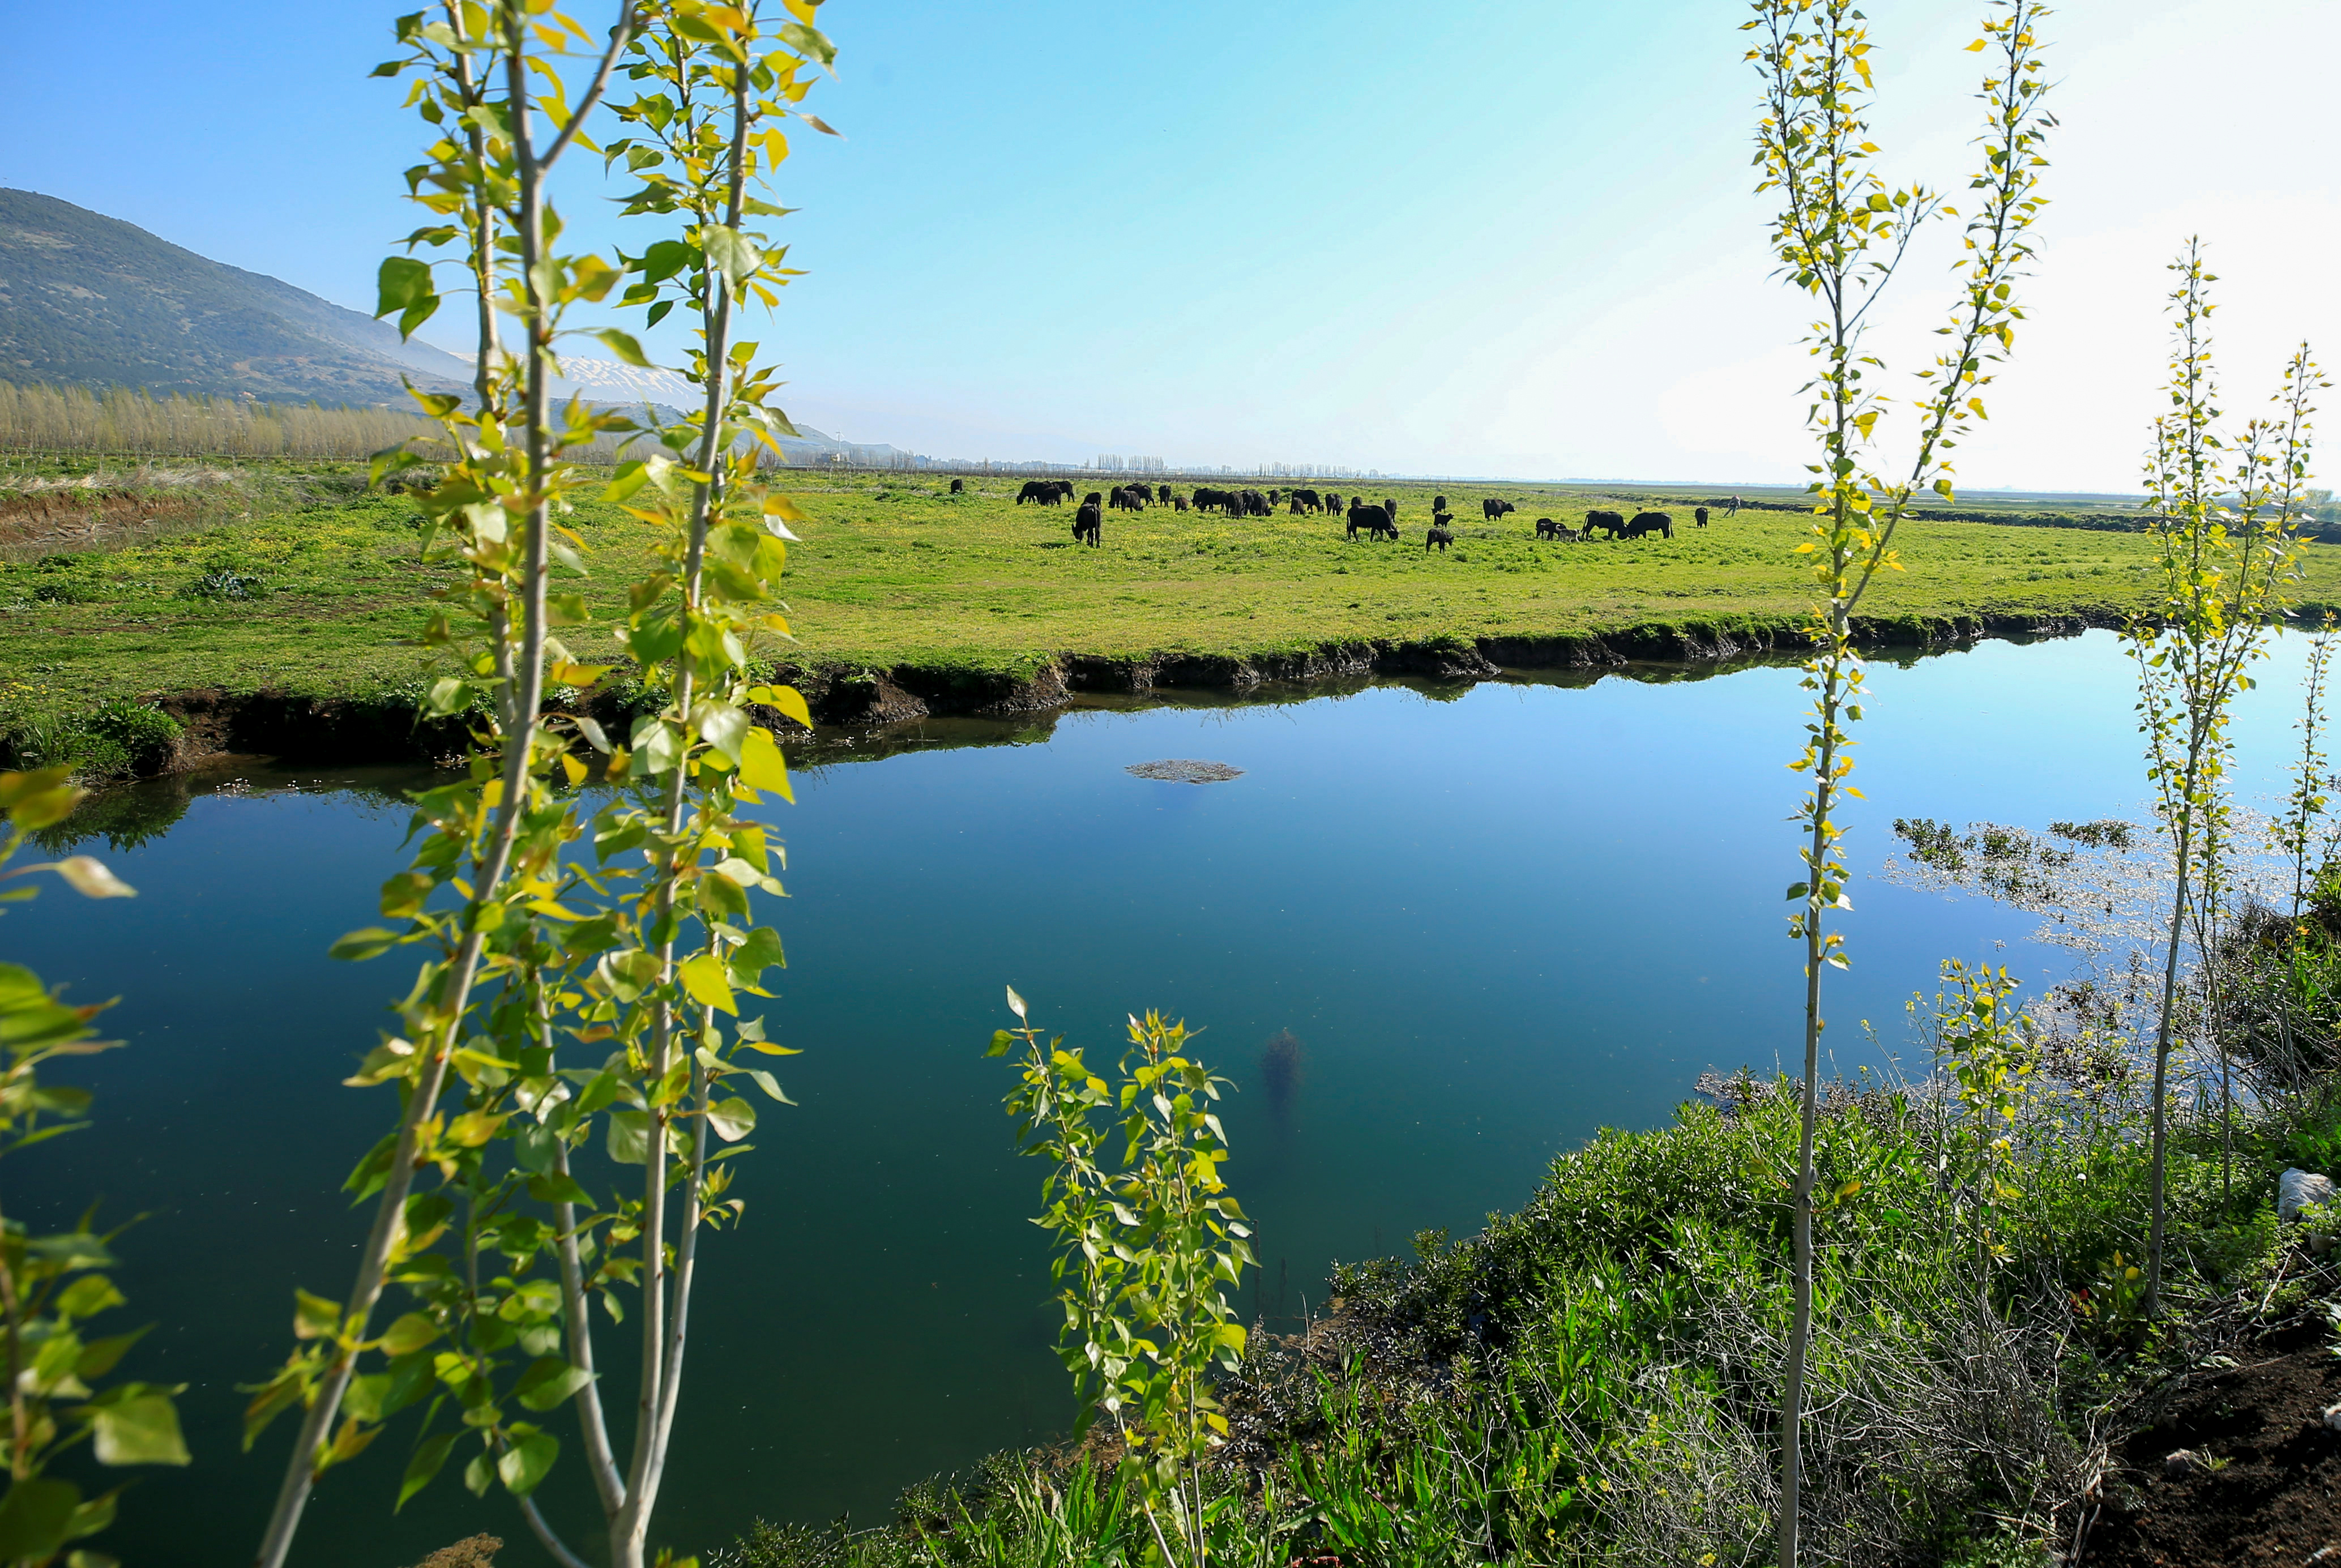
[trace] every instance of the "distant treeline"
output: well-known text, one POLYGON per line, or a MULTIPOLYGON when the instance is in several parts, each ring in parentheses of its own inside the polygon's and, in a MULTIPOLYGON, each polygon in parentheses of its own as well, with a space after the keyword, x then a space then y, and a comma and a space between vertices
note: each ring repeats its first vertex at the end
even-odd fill
MULTIPOLYGON (((2155 519, 2141 512, 2025 512, 1918 508, 1909 514, 1916 520, 1966 522, 2022 527, 2046 527, 2117 532, 2144 532, 2155 519)), ((2341 506, 2328 502, 2316 504, 2301 527, 2305 536, 2323 542, 2341 542, 2341 506)), ((1809 513, 1808 503, 1742 500, 1742 509, 1809 513)))
POLYGON ((419 416, 382 409, 268 403, 229 397, 174 394, 158 398, 140 389, 113 388, 95 393, 82 387, 0 384, 0 449, 26 452, 80 452, 180 457, 288 457, 358 460, 408 437, 436 433, 419 416))

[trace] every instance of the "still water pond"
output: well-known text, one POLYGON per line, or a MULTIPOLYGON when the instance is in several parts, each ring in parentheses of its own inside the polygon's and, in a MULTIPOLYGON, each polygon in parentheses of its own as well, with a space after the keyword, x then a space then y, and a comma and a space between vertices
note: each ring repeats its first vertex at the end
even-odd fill
MULTIPOLYGON (((688 1391, 659 1534, 684 1551, 725 1542, 752 1518, 875 1518, 905 1483, 1061 1432, 1068 1416, 1041 1233, 1028 1224, 1041 1171, 1011 1157, 999 1102, 1009 1071, 981 1054, 1012 982, 1047 1024, 1110 1054, 1125 1012, 1153 1006, 1207 1028, 1200 1050, 1243 1085, 1229 1115, 1234 1186, 1262 1227, 1249 1309, 1297 1316, 1333 1259, 1402 1251, 1422 1228, 1465 1230, 1529 1195, 1546 1160, 1600 1126, 1659 1124, 1706 1067, 1772 1066, 1795 1054, 1799 976, 1782 919, 1793 860, 1798 673, 1774 666, 1419 689, 1387 685, 1306 699, 1068 713, 1037 725, 936 724, 909 751, 815 767, 772 816, 791 844, 791 899, 775 911, 792 961, 772 1019, 797 1110, 770 1107, 739 1181, 748 1223, 705 1248, 688 1391), (1159 758, 1212 758, 1245 770, 1234 782, 1198 785, 1133 779, 1126 766, 1159 758), (1300 1044, 1297 1075, 1264 1072, 1264 1045, 1286 1032, 1300 1044)), ((403 775, 252 772, 223 788, 199 784, 166 833, 109 857, 142 897, 91 905, 55 892, 0 926, 0 951, 86 998, 124 997, 109 1022, 131 1045, 90 1065, 100 1124, 12 1164, 12 1211, 56 1223, 99 1193, 110 1215, 150 1214, 123 1243, 133 1311, 159 1323, 128 1370, 185 1383, 193 1469, 141 1478, 105 1545, 132 1563, 248 1562, 287 1433, 240 1457, 235 1391, 283 1357, 293 1284, 340 1294, 363 1227, 335 1187, 388 1115, 387 1095, 338 1087, 405 976, 324 958, 333 936, 374 919, 373 889, 401 864, 403 775)), ((1858 870, 1883 860, 1898 814, 2025 824, 2138 813, 2128 668, 2109 634, 2024 646, 2000 643, 1874 669, 1851 852, 1858 870)), ((2031 945, 2025 916, 1865 880, 1850 927, 1855 970, 1833 984, 1831 1041, 1846 1071, 1908 1042, 1902 1005, 1946 955, 1988 955, 2031 977, 2062 974, 2065 954, 2031 945)), ((481 1528, 508 1538, 508 1565, 543 1561, 506 1500, 472 1501, 451 1472, 400 1516, 390 1516, 403 1432, 322 1488, 294 1560, 321 1568, 395 1568, 481 1528)), ((2281 650, 2239 726, 2245 796, 2279 794, 2297 685, 2297 648, 2281 650)), ((566 1462, 543 1496, 581 1527, 591 1510, 577 1465, 566 1462)))

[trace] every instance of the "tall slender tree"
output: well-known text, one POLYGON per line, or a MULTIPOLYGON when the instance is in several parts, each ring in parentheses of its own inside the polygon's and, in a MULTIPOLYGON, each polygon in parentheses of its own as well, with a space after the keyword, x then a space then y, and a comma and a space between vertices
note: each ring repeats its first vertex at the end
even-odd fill
MULTIPOLYGON (((2212 282, 2197 240, 2170 265, 2180 282, 2169 297, 2174 324, 2167 413, 2157 420, 2146 470, 2147 508, 2157 545, 2157 591, 2125 630, 2138 675, 2138 712, 2157 817, 2170 854, 2173 885, 2157 1012, 2151 1113, 2150 1226, 2142 1309, 2150 1317, 2160 1309, 2166 1233, 2169 1068, 2180 1022, 2182 956, 2191 925, 2200 952, 2214 940, 2223 890, 2219 857, 2230 822, 2228 717, 2235 696, 2253 684, 2249 670, 2265 654, 2298 574, 2316 391, 2326 385, 2305 344, 2290 359, 2276 399, 2277 416, 2250 420, 2234 435, 2224 434, 2209 332, 2212 282)), ((2216 1043, 2216 1017, 2206 1008, 2207 1026, 2216 1043)))
POLYGON ((1806 339, 1819 365, 1805 389, 1822 460, 1811 465, 1815 523, 1805 544, 1818 594, 1809 614, 1803 687, 1813 694, 1804 750, 1792 766, 1813 780, 1801 806, 1803 878, 1790 888, 1790 934, 1802 944, 1806 976, 1801 1129, 1792 1187, 1793 1326, 1781 1395, 1778 1563, 1791 1568, 1798 1554, 1802 1481, 1801 1416, 1812 1325, 1814 1167, 1823 971, 1848 964, 1841 934, 1829 928, 1829 915, 1850 908, 1838 812, 1853 767, 1847 723, 1860 719, 1863 685, 1854 614, 1880 571, 1899 569, 1893 538, 1920 494, 1953 495, 1951 452, 1970 422, 1985 415, 1980 393, 2014 344, 2014 284, 2033 255, 2029 231, 2039 211, 2042 140, 2054 123, 2045 108, 2037 26, 2047 8, 2027 0, 1995 5, 1973 49, 1991 55, 1979 97, 1987 107, 1983 164, 1969 184, 1976 194, 1957 271, 1959 296, 1942 332, 1950 343, 1920 375, 1908 465, 1891 472, 1877 448, 1878 424, 1889 402, 1874 374, 1885 367, 1863 343, 1870 314, 1925 223, 1957 214, 1940 194, 1918 185, 1892 189, 1876 174, 1867 114, 1874 92, 1868 25, 1851 0, 1755 0, 1749 55, 1765 85, 1758 139, 1758 192, 1780 193, 1770 240, 1783 275, 1822 307, 1806 339))

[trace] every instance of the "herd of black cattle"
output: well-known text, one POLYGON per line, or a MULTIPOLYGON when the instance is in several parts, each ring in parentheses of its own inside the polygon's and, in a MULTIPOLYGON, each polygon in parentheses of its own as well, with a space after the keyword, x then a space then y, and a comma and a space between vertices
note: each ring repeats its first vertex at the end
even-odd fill
MULTIPOLYGON (((1171 486, 1134 484, 1088 494, 1077 508, 1072 531, 1076 543, 1101 545, 1104 509, 1141 511, 1151 505, 1167 505, 1177 511, 1218 512, 1230 516, 1270 516, 1280 504, 1294 515, 1312 514, 1345 514, 1348 538, 1398 540, 1399 501, 1392 497, 1378 503, 1353 494, 1345 504, 1340 494, 1310 488, 1232 490, 1197 486, 1190 496, 1174 494, 1171 486)), ((1581 528, 1570 528, 1549 517, 1536 519, 1536 537, 1564 542, 1589 541, 1598 529, 1610 538, 1639 538, 1653 533, 1673 538, 1672 514, 1645 510, 1629 518, 1616 511, 1591 510, 1581 528)), ((1024 484, 1015 501, 1052 507, 1071 500, 1075 486, 1067 480, 1034 480, 1024 484)), ((1444 550, 1456 540, 1447 496, 1436 495, 1424 548, 1444 550)), ((1484 520, 1491 523, 1518 509, 1511 502, 1491 497, 1481 501, 1484 520)), ((1710 510, 1703 504, 1693 509, 1696 526, 1707 527, 1710 510)), ((951 491, 961 493, 963 482, 953 480, 951 491)))

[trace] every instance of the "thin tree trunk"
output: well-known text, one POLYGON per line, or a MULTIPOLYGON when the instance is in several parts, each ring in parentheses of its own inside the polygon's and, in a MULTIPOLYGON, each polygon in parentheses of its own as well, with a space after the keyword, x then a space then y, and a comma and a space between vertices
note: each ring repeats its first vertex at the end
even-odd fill
POLYGON ((2167 939, 2156 1048, 2151 1124, 2151 1157, 2149 1184, 2151 1216, 2144 1313, 2149 1319, 2158 1312, 2166 1225, 2165 1183, 2167 1165, 2167 1082, 2180 946, 2191 872, 2192 814, 2182 813, 2177 857, 2177 883, 2167 939))

